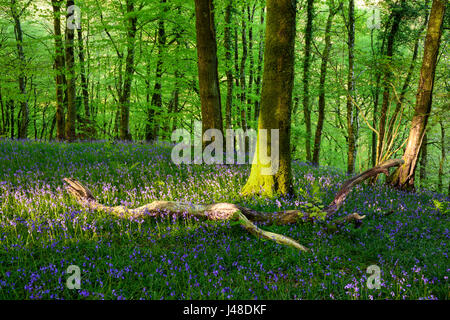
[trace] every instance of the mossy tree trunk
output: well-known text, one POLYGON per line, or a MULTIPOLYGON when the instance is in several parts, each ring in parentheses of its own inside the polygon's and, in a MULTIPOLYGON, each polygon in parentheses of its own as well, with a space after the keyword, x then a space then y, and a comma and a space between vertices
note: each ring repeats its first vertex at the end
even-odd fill
POLYGON ((419 153, 425 133, 432 103, 432 93, 436 66, 442 30, 443 19, 447 1, 443 0, 433 0, 431 11, 428 24, 423 58, 414 114, 411 122, 411 126, 406 148, 403 156, 404 164, 395 171, 392 176, 388 179, 388 183, 398 188, 406 190, 413 190, 416 165, 419 153))
POLYGON ((266 4, 267 8, 267 18, 265 38, 264 64, 261 97, 261 106, 258 123, 257 144, 250 175, 242 191, 243 195, 260 194, 271 196, 278 193, 286 195, 292 194, 290 140, 292 96, 294 73, 294 49, 296 6, 295 1, 285 0, 268 0, 266 4), (272 141, 272 129, 279 129, 277 141, 272 141), (273 160, 265 164, 259 153, 273 160), (272 145, 278 145, 277 150, 272 150, 272 145), (262 134, 262 129, 266 129, 266 134, 262 134), (278 156, 271 153, 279 151, 278 156), (263 152, 266 146, 268 153, 263 152))

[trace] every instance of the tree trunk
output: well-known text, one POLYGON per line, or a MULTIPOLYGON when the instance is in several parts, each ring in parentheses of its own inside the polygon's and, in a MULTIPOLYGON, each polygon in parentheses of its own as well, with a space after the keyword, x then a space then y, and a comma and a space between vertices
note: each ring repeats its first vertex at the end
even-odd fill
POLYGON ((406 148, 403 157, 405 163, 395 171, 388 181, 392 185, 401 189, 414 190, 414 179, 417 160, 425 132, 432 104, 432 93, 437 59, 442 31, 442 26, 446 3, 446 0, 433 0, 431 11, 428 24, 422 64, 414 114, 411 122, 411 126, 406 148))
POLYGON ((443 187, 444 165, 444 164, 446 160, 445 137, 445 128, 442 119, 439 120, 439 121, 441 132, 441 139, 440 143, 441 151, 441 158, 439 166, 438 177, 438 188, 439 192, 443 193, 444 192, 443 187))
POLYGON ((315 132, 314 147, 312 162, 315 165, 319 166, 319 158, 321 142, 322 131, 325 115, 325 85, 327 69, 327 65, 329 57, 331 46, 331 27, 333 18, 336 13, 337 9, 333 8, 331 3, 329 10, 329 13, 326 24, 325 33, 325 46, 322 53, 321 69, 320 74, 319 91, 318 114, 318 120, 316 130, 315 132))
MULTIPOLYGON (((150 105, 151 105, 149 112, 147 127, 146 140, 151 141, 157 139, 159 128, 159 124, 158 124, 161 120, 154 119, 161 114, 162 108, 162 74, 164 48, 166 44, 166 35, 164 21, 162 18, 158 22, 158 34, 157 39, 158 43, 157 48, 157 62, 155 74, 155 82, 151 101, 150 105)), ((165 6, 166 0, 160 0, 160 4, 165 6)), ((164 7, 164 13, 167 9, 164 7)))
POLYGON ((353 99, 355 99, 354 90, 354 53, 355 31, 354 2, 354 0, 349 0, 349 4, 348 15, 349 19, 348 26, 348 63, 347 96, 347 113, 346 117, 347 121, 348 140, 347 161, 347 173, 352 174, 355 169, 357 146, 356 147, 358 113, 353 104, 353 99))
POLYGON ((133 79, 134 69, 135 71, 134 64, 135 38, 137 30, 137 18, 134 9, 134 0, 126 0, 127 26, 127 53, 125 61, 125 72, 121 94, 119 99, 120 111, 120 139, 125 140, 131 140, 132 138, 129 129, 130 99, 131 91, 131 87, 133 79))
POLYGON ((198 71, 202 119, 202 137, 207 129, 216 129, 223 132, 222 116, 221 109, 221 101, 217 65, 218 67, 216 37, 215 30, 213 0, 195 0, 196 24, 197 53, 198 57, 198 71))
POLYGON ((267 8, 267 18, 265 38, 264 66, 261 97, 261 107, 258 124, 258 135, 255 153, 249 178, 242 190, 243 195, 264 194, 271 196, 277 193, 288 195, 293 194, 292 185, 290 135, 291 121, 292 94, 294 75, 294 64, 295 26, 296 6, 295 1, 285 0, 269 0, 266 2, 267 8), (272 129, 279 130, 279 138, 273 137, 272 129), (266 157, 272 158, 269 162, 264 161, 266 157), (265 128, 266 134, 262 133, 265 128))
MULTIPOLYGON (((255 97, 256 95, 255 106, 254 119, 255 121, 259 118, 260 102, 261 79, 262 71, 263 58, 264 48, 264 35, 262 29, 259 33, 259 43, 258 56, 257 71, 257 75, 255 81, 255 97)), ((261 7, 260 20, 260 26, 264 26, 265 7, 261 7)))
POLYGON ((248 123, 249 123, 251 118, 252 106, 254 106, 252 94, 254 78, 254 67, 253 44, 253 19, 256 7, 256 1, 253 6, 251 11, 249 4, 247 7, 247 16, 249 25, 248 28, 248 40, 249 62, 249 76, 247 92, 248 92, 247 97, 247 105, 246 103, 247 108, 246 112, 247 116, 247 126, 250 127, 248 123))
POLYGON ((425 132, 423 139, 423 140, 420 153, 420 169, 419 173, 420 183, 421 188, 423 188, 425 184, 424 183, 426 179, 427 158, 428 154, 427 145, 428 145, 427 138, 427 133, 425 132))
POLYGON ((305 139, 306 160, 311 162, 311 139, 312 135, 311 130, 311 112, 309 104, 309 89, 310 73, 309 69, 310 65, 312 33, 312 25, 314 10, 313 6, 314 0, 307 0, 307 20, 305 30, 305 47, 304 51, 303 72, 303 104, 304 118, 306 130, 305 139))
POLYGON ((233 0, 228 0, 225 10, 225 20, 224 37, 225 57, 225 61, 227 84, 226 108, 225 113, 225 129, 231 129, 231 119, 233 96, 233 73, 232 68, 231 49, 231 18, 233 6, 233 0))
POLYGON ((239 72, 240 78, 240 109, 241 127, 243 130, 247 130, 246 97, 246 82, 245 67, 248 54, 247 43, 246 31, 245 10, 245 6, 242 6, 241 17, 241 22, 242 30, 241 34, 242 46, 242 54, 240 64, 240 74, 239 72))
POLYGON ((390 82, 392 77, 391 64, 394 48, 394 41, 400 25, 400 22, 404 14, 404 0, 402 0, 399 5, 399 7, 392 7, 393 15, 393 20, 390 32, 387 39, 387 44, 386 55, 388 62, 385 67, 384 80, 383 78, 384 84, 383 99, 380 114, 378 134, 377 151, 377 163, 381 162, 383 158, 386 151, 385 135, 386 127, 386 122, 388 114, 388 110, 390 102, 390 88, 391 84, 390 82))
POLYGON ((60 141, 64 140, 65 133, 64 132, 64 82, 63 77, 65 65, 64 56, 63 50, 64 51, 62 39, 60 18, 61 14, 60 9, 62 4, 62 0, 52 0, 53 14, 53 19, 55 42, 55 58, 54 65, 56 76, 55 74, 56 100, 56 138, 60 141))
MULTIPOLYGON (((66 140, 70 141, 74 141, 76 137, 75 127, 76 117, 76 100, 75 102, 76 94, 75 81, 74 56, 74 28, 69 28, 67 24, 66 28, 65 55, 66 68, 65 72, 67 84, 66 90, 67 98, 67 116, 65 124, 65 132, 66 140)), ((67 0, 67 9, 74 4, 74 0, 67 0)), ((69 18, 70 14, 67 14, 67 18, 69 18)))
POLYGON ((26 86, 26 73, 25 75, 26 60, 23 47, 23 34, 21 25, 19 9, 18 10, 16 0, 11 0, 11 9, 12 15, 14 22, 14 30, 19 61, 19 88, 21 96, 20 99, 20 110, 22 117, 19 121, 18 130, 18 138, 23 139, 27 138, 27 132, 29 120, 28 102, 26 86))
MULTIPOLYGON (((404 100, 407 92, 409 88, 410 82, 414 69, 418 53, 418 49, 420 40, 420 36, 425 28, 427 23, 428 14, 424 17, 424 22, 419 30, 414 44, 413 54, 410 65, 401 90, 400 95, 398 98, 394 112, 389 122, 386 136, 386 140, 389 144, 386 150, 387 152, 392 146, 394 138, 395 140, 395 135, 393 135, 394 127, 400 112, 402 109, 404 100)), ((428 6, 428 0, 426 4, 428 6)))

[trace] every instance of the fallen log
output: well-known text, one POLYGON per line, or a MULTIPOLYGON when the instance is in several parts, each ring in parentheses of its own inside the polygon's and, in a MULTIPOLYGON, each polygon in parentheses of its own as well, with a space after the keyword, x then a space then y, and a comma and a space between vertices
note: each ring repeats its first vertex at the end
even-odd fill
MULTIPOLYGON (((315 209, 310 211, 298 210, 289 210, 272 213, 261 212, 232 203, 198 204, 191 204, 172 201, 155 201, 137 208, 129 208, 125 206, 107 206, 97 202, 91 191, 76 180, 71 178, 62 179, 67 183, 66 188, 70 195, 76 198, 79 203, 91 209, 105 211, 121 218, 131 218, 156 217, 166 213, 179 216, 189 215, 215 221, 237 221, 246 230, 257 237, 267 239, 284 245, 291 246, 303 251, 310 250, 293 239, 283 235, 266 231, 257 227, 253 222, 263 222, 267 225, 273 224, 284 225, 301 221, 314 222, 318 217, 322 220, 328 219, 334 215, 344 203, 345 199, 355 185, 369 178, 382 173, 388 174, 388 169, 402 164, 404 160, 397 159, 387 161, 378 166, 370 169, 345 182, 330 205, 322 210, 315 209)), ((352 222, 358 227, 364 217, 354 213, 331 222, 332 226, 352 222)))

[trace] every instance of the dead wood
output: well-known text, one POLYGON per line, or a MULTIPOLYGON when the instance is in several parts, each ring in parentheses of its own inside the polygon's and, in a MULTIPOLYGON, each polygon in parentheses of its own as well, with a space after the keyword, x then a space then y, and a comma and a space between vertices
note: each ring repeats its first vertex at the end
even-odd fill
MULTIPOLYGON (((189 215, 215 221, 238 221, 244 229, 257 237, 273 241, 285 245, 294 247, 303 251, 308 251, 308 249, 292 239, 283 235, 270 232, 261 229, 253 223, 262 222, 266 225, 274 224, 283 225, 301 222, 312 222, 318 219, 325 220, 331 218, 339 209, 354 186, 369 178, 382 173, 388 174, 388 169, 403 164, 403 160, 395 159, 385 162, 360 174, 345 182, 329 206, 324 209, 318 215, 318 210, 307 211, 303 210, 288 210, 272 213, 261 212, 232 203, 198 204, 191 204, 172 201, 155 201, 137 208, 129 208, 125 206, 107 206, 97 202, 91 191, 76 180, 71 178, 64 178, 67 191, 81 204, 91 209, 105 211, 121 218, 132 218, 155 217, 167 214, 182 216, 189 215)), ((361 221, 365 216, 354 213, 330 222, 332 226, 336 226, 351 222, 357 227, 361 225, 361 221)))

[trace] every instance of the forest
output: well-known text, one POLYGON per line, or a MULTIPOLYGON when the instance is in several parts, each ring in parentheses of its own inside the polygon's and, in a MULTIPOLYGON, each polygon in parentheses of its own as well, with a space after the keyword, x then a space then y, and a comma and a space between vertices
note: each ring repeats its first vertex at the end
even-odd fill
POLYGON ((447 0, 37 0, 0 0, 0 143, 0 299, 220 299, 314 299, 448 299, 448 251, 450 202, 449 127, 449 16, 447 0))

